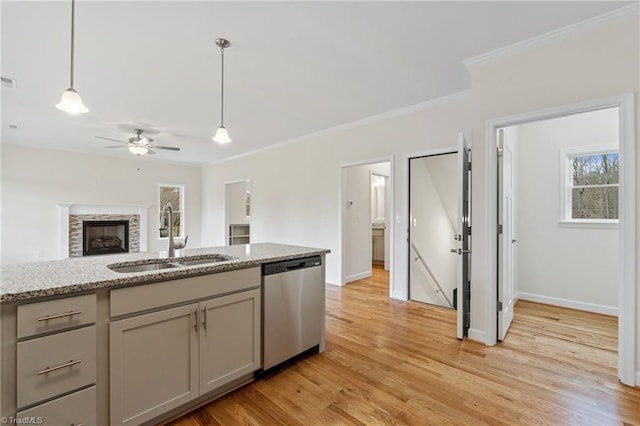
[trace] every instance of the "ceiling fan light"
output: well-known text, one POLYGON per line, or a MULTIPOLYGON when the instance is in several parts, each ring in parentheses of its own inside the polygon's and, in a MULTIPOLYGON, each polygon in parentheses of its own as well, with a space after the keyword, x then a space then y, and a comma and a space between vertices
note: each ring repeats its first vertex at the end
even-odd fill
POLYGON ((63 92, 60 102, 56 106, 57 109, 67 112, 74 115, 81 113, 86 113, 90 110, 84 105, 80 96, 72 87, 63 92))
POLYGON ((222 144, 230 143, 232 141, 228 134, 227 130, 224 126, 220 126, 217 130, 215 135, 212 139, 216 142, 222 144))
POLYGON ((130 152, 138 156, 146 155, 149 149, 149 148, 141 146, 131 145, 128 148, 130 152))

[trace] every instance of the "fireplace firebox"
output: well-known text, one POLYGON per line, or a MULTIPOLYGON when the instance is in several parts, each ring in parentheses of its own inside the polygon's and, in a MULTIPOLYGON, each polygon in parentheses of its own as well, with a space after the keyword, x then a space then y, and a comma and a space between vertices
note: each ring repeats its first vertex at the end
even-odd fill
POLYGON ((104 221, 83 221, 83 256, 116 253, 125 253, 129 251, 129 221, 125 220, 108 220, 104 221))

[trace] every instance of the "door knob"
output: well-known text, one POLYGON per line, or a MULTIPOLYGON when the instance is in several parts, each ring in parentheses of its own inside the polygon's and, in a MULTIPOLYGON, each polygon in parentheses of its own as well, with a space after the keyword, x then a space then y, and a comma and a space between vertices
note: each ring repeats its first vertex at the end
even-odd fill
POLYGON ((471 250, 461 249, 451 249, 450 252, 460 254, 466 254, 471 253, 471 250))

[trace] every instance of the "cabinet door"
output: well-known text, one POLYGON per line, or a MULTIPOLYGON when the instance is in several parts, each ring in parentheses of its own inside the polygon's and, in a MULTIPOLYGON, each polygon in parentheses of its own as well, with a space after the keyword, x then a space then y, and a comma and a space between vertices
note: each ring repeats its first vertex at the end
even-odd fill
POLYGON ((110 325, 110 384, 111 424, 140 424, 183 404, 198 396, 197 329, 197 304, 192 304, 113 322, 110 325))
POLYGON ((261 305, 260 290, 256 289, 205 301, 200 304, 200 394, 213 390, 242 376, 260 369, 260 319, 261 305))
POLYGON ((374 236, 373 235, 372 241, 372 245, 373 251, 372 256, 372 260, 380 262, 380 261, 384 261, 384 237, 374 236))

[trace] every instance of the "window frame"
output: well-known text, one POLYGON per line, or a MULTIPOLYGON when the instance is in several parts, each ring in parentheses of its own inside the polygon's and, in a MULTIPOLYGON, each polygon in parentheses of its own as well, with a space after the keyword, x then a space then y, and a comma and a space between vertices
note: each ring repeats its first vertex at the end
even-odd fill
MULTIPOLYGON (((615 153, 620 154, 620 147, 616 143, 580 147, 562 148, 560 151, 560 217, 559 224, 562 226, 579 227, 600 228, 617 228, 619 224, 619 219, 586 219, 572 218, 572 206, 573 198, 572 194, 573 184, 573 158, 576 157, 615 153)), ((618 194, 618 203, 622 195, 619 189, 618 194)), ((620 188, 620 181, 616 185, 620 188)))
POLYGON ((159 183, 157 186, 156 197, 157 195, 157 204, 158 208, 156 217, 158 233, 156 235, 158 240, 168 240, 170 236, 164 237, 160 236, 161 219, 160 217, 163 207, 161 204, 161 188, 169 187, 170 188, 179 188, 181 193, 180 202, 180 206, 176 210, 176 206, 172 206, 174 210, 180 213, 180 233, 173 238, 184 238, 186 234, 186 222, 185 209, 186 189, 186 185, 182 184, 175 184, 159 183))

